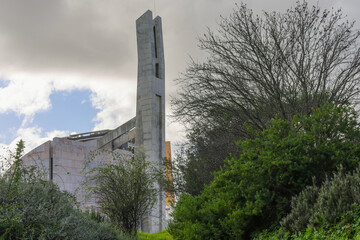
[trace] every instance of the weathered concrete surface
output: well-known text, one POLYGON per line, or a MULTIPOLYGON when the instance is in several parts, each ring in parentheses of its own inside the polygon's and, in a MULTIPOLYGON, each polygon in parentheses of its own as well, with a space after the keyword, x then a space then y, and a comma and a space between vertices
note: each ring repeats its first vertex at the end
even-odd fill
POLYGON ((84 180, 84 175, 82 171, 85 165, 85 161, 88 159, 91 152, 97 150, 97 141, 93 140, 84 142, 75 141, 64 138, 54 138, 53 141, 46 142, 25 155, 23 158, 23 162, 27 165, 37 166, 43 172, 44 172, 48 179, 51 180, 58 185, 61 190, 67 191, 75 195, 82 209, 88 209, 96 206, 94 198, 87 199, 88 192, 82 187, 84 180))
POLYGON ((105 147, 109 149, 109 148, 113 150, 119 148, 124 144, 131 141, 131 140, 135 138, 135 133, 136 117, 135 117, 130 120, 117 128, 111 131, 101 138, 98 139, 98 144, 99 148, 103 148, 105 147))
POLYGON ((65 138, 54 138, 52 146, 53 150, 53 182, 57 184, 60 188, 60 189, 68 191, 76 196, 78 202, 80 202, 83 209, 89 208, 95 204, 93 199, 86 199, 87 191, 81 186, 84 181, 84 175, 82 171, 85 165, 85 161, 88 159, 91 152, 97 150, 97 144, 96 140, 93 140, 85 142, 80 142, 69 140, 65 138))
POLYGON ((22 158, 24 165, 29 166, 36 166, 42 173, 47 179, 50 179, 50 159, 51 155, 50 151, 51 145, 51 141, 48 141, 37 147, 28 153, 22 158))
MULTIPOLYGON (((161 18, 157 17, 153 20, 151 11, 147 11, 136 21, 137 37, 138 59, 138 75, 137 96, 136 119, 136 131, 135 144, 138 150, 144 148, 146 158, 151 160, 153 163, 161 165, 164 161, 165 157, 165 87, 164 54, 162 32, 161 18)), ((157 198, 157 202, 148 217, 143 220, 142 225, 142 231, 153 233, 165 229, 165 194, 162 188, 157 198)))

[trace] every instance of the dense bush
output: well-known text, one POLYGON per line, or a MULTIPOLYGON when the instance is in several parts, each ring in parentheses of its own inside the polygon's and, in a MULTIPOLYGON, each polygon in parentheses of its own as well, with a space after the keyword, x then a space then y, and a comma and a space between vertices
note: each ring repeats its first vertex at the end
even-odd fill
POLYGON ((316 228, 310 226, 300 232, 294 233, 286 232, 282 229, 278 229, 273 231, 264 231, 257 234, 252 240, 276 240, 280 239, 287 240, 311 240, 315 239, 320 240, 341 240, 356 239, 360 239, 360 205, 354 203, 350 210, 338 216, 338 220, 339 220, 337 224, 331 224, 323 222, 316 228))
POLYGON ((281 219, 289 213, 290 209, 291 198, 299 193, 307 186, 312 184, 312 179, 315 175, 317 180, 314 184, 319 184, 325 180, 326 175, 334 171, 341 165, 345 172, 356 168, 360 154, 360 132, 355 113, 351 108, 335 106, 329 104, 314 110, 312 116, 296 115, 292 121, 275 119, 269 127, 261 132, 255 132, 256 138, 238 142, 243 150, 240 158, 233 158, 228 161, 228 165, 215 174, 214 181, 197 197, 183 195, 176 206, 173 215, 174 219, 170 226, 169 231, 177 239, 248 239, 252 233, 278 224, 281 219))
POLYGON ((8 184, 1 183, 0 196, 1 207, 0 210, 0 235, 8 239, 20 239, 24 236, 27 239, 56 239, 60 238, 79 239, 116 239, 116 232, 109 224, 103 223, 98 223, 74 208, 74 200, 72 196, 59 190, 57 186, 49 182, 40 180, 35 182, 29 183, 22 182, 18 183, 18 189, 12 197, 7 199, 3 199, 4 188, 8 188, 8 184))
POLYGON ((17 151, 14 156, 15 160, 10 168, 0 176, 0 239, 95 239, 118 239, 118 233, 109 223, 98 223, 91 219, 76 208, 74 197, 66 192, 60 191, 58 187, 52 183, 40 178, 40 173, 33 168, 22 167, 21 158, 23 143, 19 142, 17 151))
POLYGON ((339 220, 339 216, 350 210, 354 203, 360 204, 360 170, 358 169, 350 174, 345 174, 341 169, 338 174, 334 174, 332 179, 327 178, 321 187, 313 185, 308 187, 297 196, 293 198, 291 205, 291 211, 281 222, 282 227, 286 230, 294 232, 303 231, 308 227, 317 227, 323 223, 330 224, 335 224, 339 220))

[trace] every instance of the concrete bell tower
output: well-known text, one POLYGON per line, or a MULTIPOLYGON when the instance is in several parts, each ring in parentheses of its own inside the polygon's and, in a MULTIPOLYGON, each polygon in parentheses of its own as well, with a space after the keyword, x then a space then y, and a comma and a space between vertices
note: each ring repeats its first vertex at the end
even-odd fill
MULTIPOLYGON (((152 12, 149 10, 136 20, 138 60, 137 104, 136 111, 136 125, 135 146, 139 149, 144 149, 146 158, 157 164, 164 164, 165 154, 165 74, 164 53, 161 18, 158 16, 153 20, 152 12)), ((165 194, 164 189, 159 189, 161 190, 157 197, 157 201, 154 207, 150 213, 142 222, 142 231, 152 233, 162 231, 165 227, 165 194)), ((161 188, 156 182, 157 187, 161 188)))

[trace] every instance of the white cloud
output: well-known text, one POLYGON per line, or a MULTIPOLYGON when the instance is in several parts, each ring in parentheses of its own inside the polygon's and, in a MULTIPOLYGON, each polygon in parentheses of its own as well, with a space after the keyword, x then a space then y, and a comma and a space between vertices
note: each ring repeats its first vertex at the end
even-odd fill
POLYGON ((51 107, 49 96, 52 91, 51 83, 44 81, 34 81, 30 80, 25 77, 17 76, 19 77, 13 77, 5 88, 0 88, 0 113, 6 113, 11 111, 16 113, 20 115, 25 115, 28 119, 36 113, 42 111, 47 110, 51 107))
POLYGON ((132 82, 128 81, 120 81, 115 83, 92 84, 94 85, 90 87, 93 93, 91 97, 92 105, 99 111, 94 120, 95 124, 94 130, 97 130, 109 128, 115 128, 129 120, 135 116, 136 98, 136 88, 135 81, 132 82))
POLYGON ((54 130, 50 132, 43 132, 42 128, 36 127, 30 127, 28 128, 22 128, 18 129, 16 138, 10 145, 10 147, 13 147, 21 138, 25 143, 25 153, 40 145, 45 142, 49 140, 51 140, 55 137, 64 137, 69 135, 69 131, 54 130))
POLYGON ((16 137, 10 144, 0 144, 0 174, 1 170, 2 164, 6 164, 7 160, 5 159, 9 159, 9 154, 10 152, 14 153, 16 148, 16 144, 22 139, 25 144, 24 154, 30 151, 36 147, 49 140, 51 140, 55 137, 61 137, 68 136, 70 132, 66 131, 56 130, 49 132, 43 132, 42 128, 36 127, 29 127, 27 128, 21 128, 17 130, 16 137))
POLYGON ((183 141, 184 141, 186 133, 184 128, 183 125, 177 122, 171 122, 171 119, 168 117, 166 120, 167 124, 166 125, 166 141, 171 141, 172 144, 177 144, 182 142, 183 141))

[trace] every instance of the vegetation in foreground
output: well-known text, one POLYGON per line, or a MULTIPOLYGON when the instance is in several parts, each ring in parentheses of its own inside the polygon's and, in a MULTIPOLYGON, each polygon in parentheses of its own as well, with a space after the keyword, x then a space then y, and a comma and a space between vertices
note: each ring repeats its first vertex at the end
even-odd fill
POLYGON ((298 195, 292 199, 291 208, 290 212, 281 222, 281 228, 273 231, 266 230, 256 234, 255 239, 347 239, 360 239, 360 167, 354 171, 347 174, 341 169, 330 178, 329 176, 321 186, 312 185, 307 187, 298 195))
MULTIPOLYGON (((301 115, 296 115, 291 122, 277 118, 263 132, 254 132, 256 138, 237 142, 244 151, 239 158, 234 157, 228 161, 228 165, 214 175, 214 181, 198 196, 182 195, 175 208, 173 215, 174 219, 168 231, 177 239, 249 239, 253 233, 262 231, 266 228, 280 226, 280 221, 291 211, 291 200, 308 186, 314 184, 320 187, 328 176, 342 167, 344 174, 358 167, 360 152, 360 130, 355 111, 350 108, 328 104, 316 109, 311 116, 301 115)), ((324 208, 328 207, 328 211, 334 210, 329 202, 324 208)))
POLYGON ((281 228, 271 231, 266 230, 260 233, 255 234, 254 240, 275 240, 279 239, 290 240, 310 240, 314 239, 321 240, 339 240, 360 239, 360 207, 358 204, 354 204, 351 209, 342 214, 337 218, 338 222, 335 224, 329 224, 328 222, 324 222, 315 227, 313 226, 309 226, 302 231, 294 233, 295 232, 286 231, 281 228))
POLYGON ((0 176, 0 239, 95 239, 93 240, 102 239, 107 240, 120 239, 127 239, 123 234, 115 229, 110 223, 106 222, 99 223, 77 209, 75 198, 67 192, 60 191, 58 187, 50 182, 42 179, 41 173, 34 168, 22 166, 21 158, 24 145, 21 140, 17 146, 16 154, 12 156, 14 160, 10 168, 0 176))
POLYGON ((96 198, 102 212, 121 230, 129 234, 135 233, 140 225, 141 219, 148 213, 155 204, 157 195, 159 190, 154 183, 163 184, 165 174, 162 167, 156 166, 145 158, 145 154, 141 151, 134 155, 124 154, 114 151, 96 151, 90 158, 86 164, 84 170, 86 178, 85 184, 90 191, 96 198), (94 168, 92 163, 96 160, 96 156, 102 156, 106 158, 96 163, 94 168))
POLYGON ((167 230, 164 230, 158 233, 151 234, 142 232, 139 232, 138 235, 139 240, 173 240, 173 237, 169 234, 167 230))
MULTIPOLYGON (((61 191, 58 186, 47 180, 41 170, 33 166, 24 166, 21 158, 25 144, 21 140, 17 146, 16 153, 11 155, 6 161, 8 166, 2 166, 0 177, 0 239, 74 239, 79 240, 86 239, 101 240, 124 239, 128 240, 137 238, 135 229, 140 219, 154 203, 156 191, 153 185, 154 181, 160 180, 161 170, 152 167, 145 159, 143 155, 133 157, 128 155, 127 158, 116 153, 112 153, 112 159, 97 167, 91 169, 87 172, 88 180, 93 180, 95 184, 91 190, 100 197, 103 209, 109 216, 109 221, 92 210, 86 214, 79 209, 74 196, 65 191, 61 191), (116 192, 115 196, 105 194, 106 191, 116 192), (128 210, 136 208, 133 212, 128 210), (124 195, 126 193, 134 193, 130 194, 124 195)), ((147 239, 169 239, 170 235, 165 231, 154 235, 138 234, 147 239)))
POLYGON ((261 239, 276 238, 323 239, 319 236, 353 238, 357 235, 345 235, 349 230, 355 228, 359 217, 352 203, 358 203, 356 176, 348 173, 358 167, 360 152, 360 128, 355 111, 348 106, 358 106, 360 64, 359 31, 353 28, 355 23, 347 20, 340 10, 322 10, 317 6, 310 7, 306 1, 297 1, 296 5, 284 13, 264 12, 263 16, 257 16, 242 3, 229 17, 223 18, 217 32, 208 31, 200 40, 200 48, 208 52, 210 56, 203 62, 193 61, 178 81, 182 88, 179 95, 172 101, 176 118, 184 122, 188 131, 188 144, 177 158, 178 164, 175 168, 175 189, 180 197, 175 209, 169 231, 175 239, 250 239, 257 233, 261 239), (341 221, 346 214, 355 215, 351 222, 341 221))

